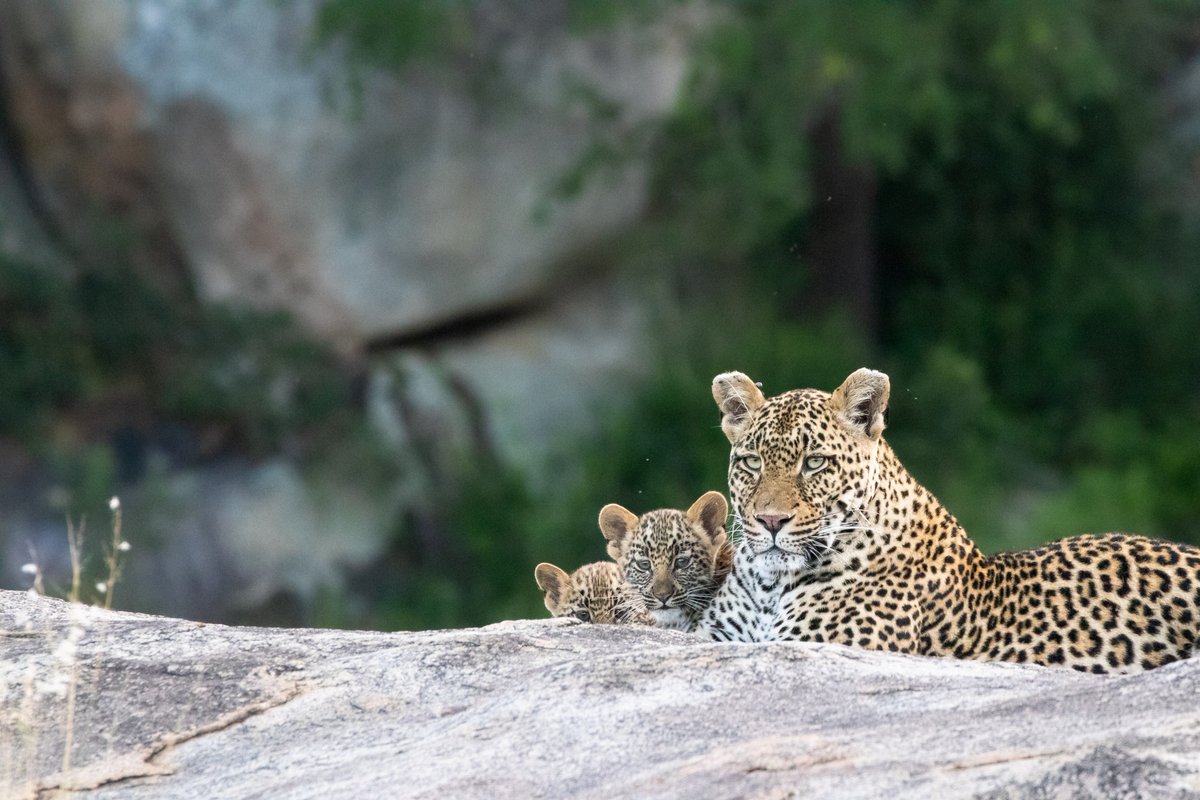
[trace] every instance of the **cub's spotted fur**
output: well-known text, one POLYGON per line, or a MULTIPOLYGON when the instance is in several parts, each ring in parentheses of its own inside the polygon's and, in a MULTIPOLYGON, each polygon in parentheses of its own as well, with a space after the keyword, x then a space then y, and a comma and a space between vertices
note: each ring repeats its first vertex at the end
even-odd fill
POLYGON ((535 578, 539 586, 545 593, 544 603, 554 617, 574 617, 582 621, 603 624, 635 623, 653 625, 654 621, 647 612, 636 592, 626 584, 619 569, 611 562, 599 562, 583 565, 569 575, 557 566, 542 562, 535 569, 535 578))
POLYGON ((831 394, 813 389, 793 390, 767 400, 749 377, 737 372, 716 376, 712 393, 722 412, 722 428, 732 445, 729 473, 731 502, 745 534, 736 551, 733 571, 702 620, 701 629, 717 640, 791 639, 836 642, 879 650, 1066 666, 1089 672, 1138 672, 1194 655, 1200 633, 1200 548, 1122 534, 1078 536, 1033 550, 984 556, 942 504, 906 471, 882 436, 890 385, 886 375, 861 368, 831 394))
POLYGON ((730 569, 732 556, 724 528, 729 506, 719 492, 707 492, 685 512, 667 509, 648 512, 639 517, 618 504, 608 504, 600 511, 599 526, 608 543, 608 553, 619 565, 628 583, 636 590, 659 627, 694 631, 698 620, 730 569))

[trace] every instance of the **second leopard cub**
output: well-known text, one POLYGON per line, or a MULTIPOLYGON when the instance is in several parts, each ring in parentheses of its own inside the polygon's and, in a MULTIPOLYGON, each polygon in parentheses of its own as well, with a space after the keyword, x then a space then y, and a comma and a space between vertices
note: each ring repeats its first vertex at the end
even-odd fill
POLYGON ((611 562, 598 562, 584 565, 569 574, 555 565, 543 562, 536 566, 535 580, 545 594, 544 603, 554 617, 573 617, 581 621, 602 624, 656 624, 647 612, 636 591, 626 584, 619 568, 611 562))
POLYGON ((607 551, 623 572, 626 582, 636 590, 659 627, 690 631, 695 630, 699 619, 730 570, 733 553, 724 528, 729 506, 722 494, 711 490, 699 498, 686 512, 670 509, 651 511, 639 517, 618 504, 608 504, 599 514, 600 529, 608 542, 607 551))

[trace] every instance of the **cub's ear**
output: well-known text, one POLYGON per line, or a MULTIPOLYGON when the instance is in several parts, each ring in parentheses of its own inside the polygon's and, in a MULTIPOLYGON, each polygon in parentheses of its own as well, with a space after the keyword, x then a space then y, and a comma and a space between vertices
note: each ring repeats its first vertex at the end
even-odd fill
POLYGON ((713 397, 722 414, 721 428, 731 443, 736 443, 741 437, 753 413, 766 402, 763 394, 756 384, 746 375, 740 372, 728 372, 717 375, 713 380, 712 389, 713 397))
POLYGON ((864 368, 860 368, 850 375, 832 395, 828 403, 828 408, 848 429, 876 440, 885 429, 885 417, 890 391, 890 380, 884 373, 864 368))
POLYGON ((608 542, 607 551, 611 558, 618 561, 622 555, 632 533, 639 523, 639 518, 631 512, 618 504, 613 503, 605 506, 601 509, 599 516, 599 526, 603 535, 608 542))
POLYGON ((715 553, 714 558, 713 576, 719 583, 724 581, 732 570, 733 562, 734 550, 727 540, 723 540, 715 553))
POLYGON ((554 615, 566 592, 566 588, 569 584, 569 576, 564 570, 552 564, 544 562, 538 564, 535 569, 535 579, 538 585, 545 593, 544 601, 547 608, 554 615))
POLYGON ((710 544, 715 545, 725 540, 725 523, 728 513, 728 505, 723 495, 715 491, 709 491, 696 500, 686 513, 687 518, 691 521, 700 524, 708 537, 710 544))

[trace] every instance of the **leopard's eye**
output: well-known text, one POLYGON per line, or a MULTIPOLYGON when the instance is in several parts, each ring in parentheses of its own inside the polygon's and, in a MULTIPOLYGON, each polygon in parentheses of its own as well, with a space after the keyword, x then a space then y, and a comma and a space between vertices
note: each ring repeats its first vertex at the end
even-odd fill
POLYGON ((636 559, 633 563, 638 570, 645 572, 649 572, 652 567, 651 562, 647 559, 636 559))
POLYGON ((820 470, 828 464, 828 460, 826 456, 822 455, 810 455, 804 459, 803 466, 805 472, 812 473, 820 470))
POLYGON ((591 612, 585 609, 580 610, 575 612, 574 617, 583 622, 591 622, 592 618, 591 612))
POLYGON ((756 472, 762 469, 762 460, 757 454, 751 453, 739 455, 736 460, 741 466, 750 471, 756 472))
POLYGON ((675 559, 674 565, 676 569, 684 569, 691 565, 692 557, 688 555, 681 555, 675 559))

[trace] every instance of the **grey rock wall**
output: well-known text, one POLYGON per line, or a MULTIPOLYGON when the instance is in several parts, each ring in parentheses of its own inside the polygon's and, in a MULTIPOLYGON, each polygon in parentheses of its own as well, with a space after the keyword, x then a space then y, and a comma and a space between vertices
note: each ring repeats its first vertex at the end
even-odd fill
POLYGON ((0 714, 0 754, 8 754, 0 792, 11 797, 167 798, 272 796, 293 798, 426 797, 474 798, 585 797, 1091 798, 1194 798, 1200 796, 1200 661, 1183 662, 1133 677, 1094 676, 1047 668, 896 656, 823 644, 709 644, 687 634, 636 627, 591 626, 557 620, 507 622, 480 629, 402 633, 227 628, 156 617, 84 610, 24 594, 0 591, 0 714), (72 755, 64 769, 68 730, 72 755))
POLYGON ((646 199, 646 163, 636 158, 586 185, 579 195, 542 207, 552 187, 601 136, 651 122, 671 109, 687 69, 686 47, 696 25, 682 10, 653 25, 631 23, 581 36, 568 30, 564 3, 478 3, 471 16, 477 47, 448 64, 415 63, 399 75, 367 70, 356 93, 343 47, 313 48, 313 23, 319 0, 279 3, 260 0, 4 0, 0 5, 0 48, 12 116, 38 187, 66 227, 78 226, 90 208, 123 216, 141 235, 165 237, 191 276, 202 297, 289 309, 311 329, 346 346, 415 331, 546 295, 560 286, 570 258, 589 250, 639 217, 646 199), (589 94, 619 109, 616 117, 599 124, 589 94))
MULTIPOLYGON (((156 486, 125 486, 130 520, 146 532, 132 576, 140 607, 217 620, 283 592, 304 600, 382 554, 403 510, 429 501, 421 487, 448 481, 461 458, 488 449, 535 477, 545 471, 551 453, 589 430, 645 371, 650 337, 645 323, 656 299, 644 283, 615 276, 604 247, 644 212, 649 165, 638 155, 589 179, 579 194, 552 199, 552 188, 600 139, 652 126, 672 108, 687 70, 687 47, 704 20, 695 8, 680 5, 654 24, 633 21, 586 33, 569 30, 566 0, 531 3, 497 0, 470 4, 473 46, 441 62, 415 62, 398 74, 355 69, 343 43, 313 48, 313 24, 321 0, 0 0, 0 115, 12 136, 0 138, 0 249, 43 259, 36 207, 69 255, 94 251, 97 229, 114 223, 133 236, 137 268, 168 287, 191 286, 204 302, 228 301, 287 310, 313 333, 365 365, 368 416, 400 466, 396 486, 366 494, 351 480, 308 475, 281 456, 251 467, 238 460, 163 470, 156 486), (437 463, 414 463, 413 452, 436 451, 437 463), (18 163, 28 185, 9 179, 18 163), (597 99, 616 115, 597 115, 597 99)), ((33 546, 46 562, 65 563, 61 509, 41 502, 39 486, 0 509, 0 582, 21 586, 16 570, 33 546)))

